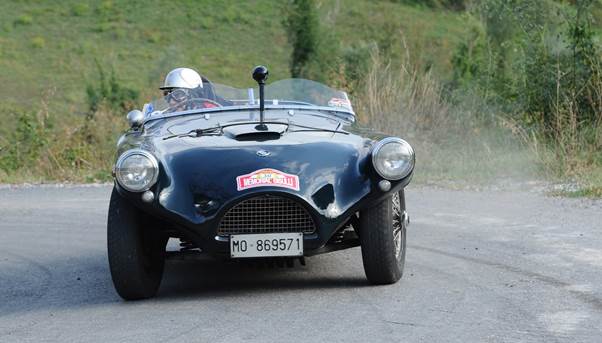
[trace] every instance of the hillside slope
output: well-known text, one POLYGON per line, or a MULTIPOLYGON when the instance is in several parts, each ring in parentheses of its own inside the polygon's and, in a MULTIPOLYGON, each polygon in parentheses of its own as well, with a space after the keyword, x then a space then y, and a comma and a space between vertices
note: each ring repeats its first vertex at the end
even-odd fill
MULTIPOLYGON (((195 68, 213 81, 241 87, 253 85, 250 73, 253 66, 263 63, 270 68, 270 82, 290 77, 289 60, 291 50, 283 23, 283 1, 254 0, 250 1, 200 0, 146 1, 108 0, 100 1, 66 0, 55 2, 37 0, 5 0, 0 2, 0 119, 0 183, 109 180, 116 140, 126 127, 124 112, 160 95, 158 88, 166 72, 181 65, 195 68), (106 87, 100 87, 100 69, 108 79, 113 71, 119 88, 140 93, 136 102, 116 102, 119 106, 99 107, 91 113, 86 90, 89 85, 100 95, 106 87)), ((322 26, 331 36, 328 41, 341 47, 338 51, 370 51, 371 46, 387 47, 389 55, 396 59, 409 56, 417 65, 434 70, 434 74, 444 77, 450 73, 450 60, 456 46, 468 29, 465 18, 461 14, 397 4, 389 1, 345 0, 316 0, 322 26)))
MULTIPOLYGON (((185 65, 198 69, 214 81, 241 86, 250 84, 249 71, 256 64, 268 64, 273 79, 288 78, 288 61, 290 50, 282 23, 282 2, 262 0, 250 1, 170 1, 148 0, 143 2, 122 0, 106 1, 65 0, 60 2, 7 0, 0 2, 0 103, 22 106, 37 104, 45 92, 52 94, 51 102, 62 102, 61 110, 73 113, 82 109, 86 85, 97 81, 98 64, 107 71, 114 69, 120 82, 147 95, 153 94, 163 75, 173 67, 185 65)), ((342 42, 349 45, 388 39, 404 39, 412 54, 417 53, 443 75, 449 71, 449 61, 455 45, 466 30, 462 17, 458 14, 411 7, 386 1, 328 0, 318 3, 324 24, 333 26, 342 42)))

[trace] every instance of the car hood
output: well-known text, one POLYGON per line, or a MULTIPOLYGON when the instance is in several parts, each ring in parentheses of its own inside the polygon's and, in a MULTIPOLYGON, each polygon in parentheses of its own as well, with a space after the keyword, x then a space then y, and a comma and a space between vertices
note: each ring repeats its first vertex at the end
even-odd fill
MULTIPOLYGON (((332 233, 348 222, 354 213, 387 195, 375 185, 378 181, 370 162, 371 151, 374 143, 382 134, 361 128, 346 120, 338 120, 332 116, 296 113, 292 121, 290 112, 281 113, 280 117, 268 116, 266 120, 267 130, 257 130, 253 114, 240 112, 212 117, 204 115, 156 120, 145 124, 142 130, 132 130, 121 137, 118 146, 118 155, 129 149, 141 149, 151 152, 159 162, 159 178, 150 191, 154 193, 151 202, 144 203, 139 194, 128 192, 118 187, 118 191, 144 208, 152 209, 179 226, 208 239, 214 239, 215 229, 226 212, 242 201, 255 196, 267 197, 271 196, 288 197, 304 207, 325 232, 332 233)), ((392 190, 409 183, 410 176, 392 185, 392 190)))
MULTIPOLYGON (((219 220, 231 207, 248 198, 265 194, 289 197, 299 202, 323 225, 328 225, 333 229, 343 224, 369 199, 376 200, 385 193, 375 192, 375 180, 369 157, 374 142, 381 134, 360 128, 349 121, 339 120, 330 116, 308 115, 295 115, 294 121, 285 114, 278 118, 266 118, 267 130, 259 132, 253 116, 238 112, 227 118, 227 114, 213 117, 204 116, 173 118, 146 123, 142 131, 130 131, 121 138, 118 144, 118 155, 129 149, 138 148, 151 152, 158 159, 160 171, 158 181, 151 189, 156 196, 152 206, 158 206, 172 215, 168 217, 194 230, 216 226, 219 220), (292 184, 273 182, 264 183, 266 175, 276 175, 279 180, 293 180, 292 184), (241 187, 241 179, 248 180, 247 184, 257 187, 241 187), (249 175, 256 178, 252 180, 248 179, 249 175), (197 135, 198 130, 204 134, 197 135)), ((136 199, 135 194, 125 194, 136 199)))
POLYGON ((186 216, 194 215, 192 205, 204 201, 214 201, 220 206, 224 206, 244 195, 264 191, 285 192, 299 196, 309 203, 318 211, 335 217, 360 198, 369 192, 369 184, 361 168, 368 152, 358 149, 358 145, 348 139, 327 138, 322 134, 296 133, 283 135, 281 139, 262 142, 239 142, 224 136, 217 137, 187 138, 157 143, 157 151, 167 176, 165 191, 171 196, 160 199, 163 206, 179 212, 184 210, 186 216), (238 187, 237 178, 265 168, 275 170, 298 178, 298 189, 270 186, 242 189, 238 187), (325 187, 330 187, 332 195, 327 195, 326 203, 322 203, 313 196, 325 187), (182 199, 188 199, 190 205, 182 205, 182 199))
POLYGON ((248 117, 241 121, 247 122, 239 125, 224 127, 234 121, 216 122, 212 119, 199 119, 163 120, 149 125, 141 135, 124 136, 119 145, 119 153, 132 148, 141 148, 152 152, 159 160, 161 170, 159 180, 155 188, 161 206, 195 224, 202 224, 241 199, 257 193, 276 193, 299 198, 316 212, 327 218, 337 218, 370 192, 371 184, 367 172, 367 163, 373 140, 352 133, 350 124, 328 118, 296 116, 294 125, 289 125, 290 119, 268 120, 268 129, 262 134, 255 129, 257 122, 249 122, 248 117), (237 178, 265 168, 274 170, 298 178, 298 189, 273 186, 266 186, 244 189, 237 188, 237 178), (223 134, 194 137, 184 135, 192 130, 211 128, 221 124, 224 128, 223 134), (209 212, 200 213, 198 207, 211 201, 213 205, 209 212), (332 131, 311 130, 307 127, 319 128, 332 131))

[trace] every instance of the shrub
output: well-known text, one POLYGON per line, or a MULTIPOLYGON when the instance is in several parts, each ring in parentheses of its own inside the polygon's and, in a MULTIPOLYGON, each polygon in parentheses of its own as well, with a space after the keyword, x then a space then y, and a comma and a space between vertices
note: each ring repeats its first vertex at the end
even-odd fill
POLYGON ((99 110, 101 106, 105 105, 111 109, 118 111, 124 111, 132 107, 133 104, 138 100, 139 92, 133 89, 123 86, 116 77, 114 69, 112 69, 108 79, 102 67, 97 62, 98 72, 98 83, 94 85, 89 84, 86 89, 87 98, 90 115, 92 115, 99 110))
POLYGON ((154 30, 143 30, 142 33, 143 37, 150 43, 159 43, 162 39, 162 35, 160 31, 154 30))
POLYGON ((45 39, 43 37, 37 36, 31 39, 31 44, 34 48, 38 48, 39 49, 45 47, 46 43, 45 39))
POLYGON ((486 38, 482 30, 477 27, 472 27, 466 40, 458 45, 452 59, 453 72, 452 85, 455 88, 465 88, 469 87, 483 78, 489 78, 487 67, 487 45, 486 38))
POLYGON ((417 155, 417 170, 416 177, 422 182, 452 181, 454 186, 464 183, 472 184, 494 180, 500 177, 530 177, 533 172, 532 154, 519 143, 505 125, 504 121, 493 113, 489 114, 492 120, 481 120, 485 113, 493 110, 477 96, 463 93, 463 99, 455 99, 450 97, 443 86, 431 72, 425 72, 406 59, 399 61, 399 65, 393 64, 375 50, 369 59, 368 71, 363 80, 359 85, 354 96, 354 106, 361 122, 384 132, 404 138, 414 147, 417 155))
POLYGON ((345 81, 345 89, 351 92, 355 92, 359 83, 363 81, 366 77, 372 64, 372 55, 380 52, 376 43, 369 43, 361 42, 353 45, 341 48, 341 54, 340 61, 344 79, 345 81))
POLYGON ((214 18, 209 16, 204 16, 198 19, 197 19, 201 28, 202 29, 206 30, 210 30, 216 27, 216 24, 214 18))
POLYGON ((15 19, 13 23, 15 27, 16 26, 27 26, 32 24, 33 22, 33 18, 29 15, 23 14, 25 15, 21 15, 15 19))
POLYGON ((46 104, 42 103, 41 109, 37 113, 16 108, 0 107, 0 114, 6 119, 7 125, 0 127, 0 182, 16 182, 31 181, 32 175, 41 180, 66 181, 106 181, 110 179, 110 167, 113 160, 115 139, 127 126, 124 120, 115 120, 114 112, 101 109, 91 117, 76 117, 69 121, 69 125, 56 127, 52 125, 52 116, 49 112, 46 104))
POLYGON ((315 0, 291 0, 284 9, 284 17, 283 24, 286 30, 289 42, 292 46, 289 68, 293 77, 304 78, 329 83, 345 74, 339 42, 334 35, 335 31, 321 25, 315 0))
POLYGON ((559 4, 549 1, 521 0, 484 0, 476 9, 483 25, 483 30, 474 30, 465 43, 459 46, 453 58, 454 76, 451 86, 457 90, 476 92, 492 106, 500 106, 507 119, 522 127, 530 141, 542 142, 554 151, 554 171, 561 174, 570 174, 581 168, 584 156, 594 156, 593 152, 599 147, 596 136, 591 134, 599 128, 602 120, 602 62, 590 16, 592 0, 578 0, 571 4, 559 4))
POLYGON ((455 10, 465 10, 470 0, 390 0, 393 2, 403 3, 416 5, 420 5, 435 8, 445 8, 455 10))
POLYGON ((313 72, 308 67, 312 61, 317 60, 318 49, 319 45, 319 20, 316 8, 313 0, 293 0, 288 10, 284 24, 287 30, 288 37, 292 47, 292 51, 290 63, 290 72, 293 77, 306 77, 313 72))
POLYGON ((71 9, 71 14, 74 16, 79 17, 84 16, 89 13, 89 8, 88 4, 84 3, 76 3, 78 4, 74 4, 71 9))
POLYGON ((117 11, 112 1, 110 0, 106 0, 102 2, 96 7, 96 11, 97 15, 107 18, 112 16, 117 13, 115 12, 117 11))
POLYGON ((47 138, 48 129, 45 121, 35 116, 35 114, 28 112, 13 112, 10 116, 16 123, 15 129, 8 134, 8 139, 4 142, 0 142, 0 168, 7 173, 15 171, 35 161, 39 158, 41 149, 48 143, 47 138))

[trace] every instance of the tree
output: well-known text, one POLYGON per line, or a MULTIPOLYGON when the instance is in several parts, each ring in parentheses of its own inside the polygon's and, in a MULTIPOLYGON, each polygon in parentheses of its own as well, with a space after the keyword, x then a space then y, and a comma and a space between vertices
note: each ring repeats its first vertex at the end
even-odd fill
POLYGON ((293 48, 290 64, 290 71, 293 77, 312 78, 316 78, 311 69, 312 62, 317 59, 319 47, 319 32, 320 24, 314 0, 292 0, 287 10, 287 14, 284 21, 284 24, 287 30, 288 38, 293 48))

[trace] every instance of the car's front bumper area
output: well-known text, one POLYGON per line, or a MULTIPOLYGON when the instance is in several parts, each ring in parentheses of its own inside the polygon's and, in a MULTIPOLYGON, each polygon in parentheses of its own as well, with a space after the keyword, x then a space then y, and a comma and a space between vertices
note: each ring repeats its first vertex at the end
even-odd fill
POLYGON ((405 178, 394 183, 389 191, 383 191, 379 189, 375 180, 366 179, 365 184, 355 188, 355 192, 351 193, 334 192, 330 204, 324 204, 318 195, 323 195, 317 191, 310 197, 304 197, 292 191, 268 187, 255 189, 216 204, 211 204, 211 200, 195 195, 191 192, 187 191, 176 192, 170 187, 162 189, 158 186, 151 188, 155 195, 153 200, 149 202, 142 201, 142 193, 131 193, 121 188, 117 182, 115 186, 120 194, 131 201, 143 212, 156 218, 162 222, 162 227, 200 248, 203 252, 213 254, 230 254, 229 235, 220 234, 220 223, 229 210, 247 200, 262 196, 286 198, 304 208, 310 216, 315 228, 312 233, 304 233, 304 248, 305 256, 328 250, 323 249, 336 232, 350 222, 358 211, 379 202, 393 192, 398 191, 409 183, 411 175, 405 178))

